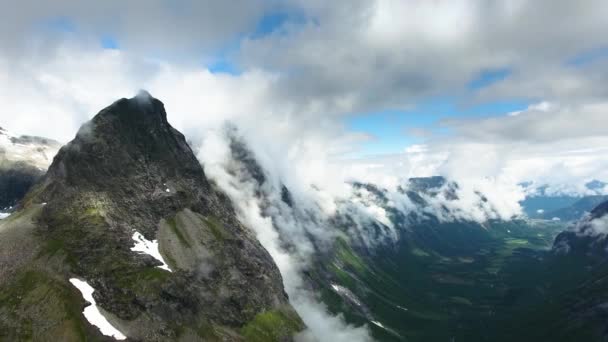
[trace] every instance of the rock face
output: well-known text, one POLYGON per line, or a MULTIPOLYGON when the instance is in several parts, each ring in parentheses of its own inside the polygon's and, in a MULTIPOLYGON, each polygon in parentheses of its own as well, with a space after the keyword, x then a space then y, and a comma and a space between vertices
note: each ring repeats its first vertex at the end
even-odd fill
POLYGON ((80 129, 75 139, 59 151, 42 182, 27 195, 19 211, 0 224, 0 340, 54 340, 102 340, 108 338, 86 321, 81 312, 87 304, 68 280, 74 278, 84 280, 95 289, 93 296, 101 312, 109 322, 129 339, 146 341, 251 340, 288 340, 304 326, 289 304, 279 271, 270 256, 251 233, 239 223, 228 199, 209 182, 182 134, 170 126, 162 103, 145 92, 132 99, 121 99, 102 111, 80 129), (137 234, 151 245, 157 239, 160 256, 171 271, 159 268, 163 263, 149 255, 132 251, 137 234))
POLYGON ((36 137, 26 136, 15 137, 0 127, 0 211, 5 210, 17 204, 23 197, 31 187, 35 183, 44 175, 54 156, 60 147, 58 142, 48 139, 36 137))

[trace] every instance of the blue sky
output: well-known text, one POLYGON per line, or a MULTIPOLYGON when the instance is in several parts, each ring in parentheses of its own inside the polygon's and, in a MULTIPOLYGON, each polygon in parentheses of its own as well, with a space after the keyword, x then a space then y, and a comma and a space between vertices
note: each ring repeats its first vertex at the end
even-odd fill
POLYGON ((581 53, 566 61, 566 65, 577 67, 581 67, 598 61, 603 59, 608 58, 608 46, 603 46, 593 49, 591 49, 581 53))
POLYGON ((419 104, 410 110, 389 110, 359 114, 349 118, 346 125, 351 130, 368 134, 372 136, 371 140, 363 145, 361 150, 357 151, 353 157, 362 157, 388 153, 402 153, 407 146, 422 143, 430 137, 421 136, 416 132, 427 132, 434 137, 450 134, 449 128, 441 125, 441 121, 445 119, 470 118, 476 118, 492 116, 502 116, 514 111, 525 110, 531 103, 523 100, 518 100, 469 105, 459 104, 459 98, 435 98, 419 104))
MULTIPOLYGON (((403 152, 406 147, 415 144, 419 144, 432 137, 450 135, 450 129, 441 123, 443 119, 476 118, 494 116, 504 116, 511 112, 524 110, 532 103, 528 100, 515 100, 499 101, 476 104, 464 104, 464 99, 457 97, 436 97, 415 105, 409 110, 385 110, 377 112, 363 113, 350 118, 347 123, 347 127, 352 130, 370 135, 372 139, 363 145, 360 150, 354 153, 353 157, 363 157, 389 153, 396 153, 403 152)), ((466 85, 467 91, 473 93, 507 79, 513 73, 509 67, 500 69, 486 70, 481 72, 466 85)))
MULTIPOLYGON (((370 142, 365 143, 359 151, 355 153, 354 157, 362 157, 388 153, 400 153, 409 145, 423 143, 429 137, 421 136, 415 132, 427 132, 434 136, 450 134, 449 129, 441 126, 441 120, 453 118, 475 118, 495 116, 503 116, 515 111, 522 111, 533 103, 528 100, 506 100, 473 105, 463 105, 458 98, 443 97, 431 99, 425 102, 420 103, 410 110, 389 110, 360 114, 350 118, 347 123, 347 127, 352 130, 369 134, 372 138, 370 142)), ((498 83, 508 78, 514 72, 509 67, 499 69, 485 70, 467 84, 468 91, 474 92, 498 83)), ((575 67, 583 67, 589 64, 608 58, 608 46, 585 51, 566 61, 567 65, 575 67)))

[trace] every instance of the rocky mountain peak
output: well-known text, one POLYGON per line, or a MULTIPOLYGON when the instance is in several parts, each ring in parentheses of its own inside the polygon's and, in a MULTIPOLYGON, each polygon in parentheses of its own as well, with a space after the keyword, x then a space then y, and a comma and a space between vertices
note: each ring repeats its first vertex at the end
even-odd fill
MULTIPOLYGON (((14 290, 25 273, 34 272, 40 278, 35 285, 19 295, 25 301, 16 307, 26 307, 31 291, 46 291, 54 301, 40 304, 48 311, 59 310, 56 306, 80 308, 83 299, 73 298, 73 284, 86 284, 94 289, 95 302, 123 335, 133 340, 166 341, 241 340, 244 334, 270 333, 287 340, 302 327, 301 321, 288 302, 279 271, 271 257, 251 232, 240 223, 228 198, 212 186, 183 135, 170 125, 162 102, 141 91, 135 98, 118 100, 81 127, 75 138, 58 152, 42 182, 27 194, 19 213, 0 227, 0 250, 8 250, 13 246, 29 246, 26 253, 0 255, 0 291, 14 290), (270 316, 290 328, 284 331, 265 332, 256 326, 260 315, 270 316)), ((37 321, 32 334, 49 339, 47 327, 66 326, 72 331, 83 331, 95 341, 100 334, 81 317, 73 318, 37 315, 35 310, 27 311, 22 318, 3 319, 16 308, 0 303, 0 331, 8 331, 8 339, 21 340, 22 325, 37 321)), ((56 337, 61 339, 66 335, 59 331, 56 337)))
POLYGON ((171 192, 188 197, 186 193, 198 188, 208 193, 209 186, 201 166, 182 134, 169 125, 163 103, 146 93, 141 93, 130 99, 121 99, 104 109, 91 120, 81 127, 74 140, 60 150, 49 169, 46 183, 56 183, 60 185, 60 192, 66 185, 84 189, 111 189, 113 193, 123 196, 171 192))
POLYGON ((153 97, 147 92, 142 90, 134 97, 129 99, 125 98, 118 100, 103 110, 95 117, 94 121, 98 122, 113 117, 118 120, 116 128, 132 129, 136 131, 144 128, 160 130, 168 129, 170 126, 167 120, 167 115, 163 103, 159 100, 153 97))

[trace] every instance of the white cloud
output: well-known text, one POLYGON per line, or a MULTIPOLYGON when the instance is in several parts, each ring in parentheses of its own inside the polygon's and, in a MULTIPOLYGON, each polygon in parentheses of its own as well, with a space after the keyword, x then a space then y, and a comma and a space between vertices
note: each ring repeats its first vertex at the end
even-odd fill
MULTIPOLYGON (((302 273, 311 260, 311 256, 315 251, 307 234, 313 234, 318 238, 317 243, 322 243, 324 239, 329 239, 337 232, 324 229, 315 222, 309 222, 299 217, 281 200, 277 174, 266 173, 270 178, 262 190, 267 198, 260 198, 258 184, 238 162, 233 160, 225 133, 220 131, 208 131, 199 152, 199 158, 204 165, 206 174, 231 198, 236 207, 239 219, 248 227, 253 230, 261 243, 271 255, 282 274, 286 291, 290 297, 290 301, 305 322, 309 329, 296 338, 300 341, 309 341, 316 340, 323 342, 372 341, 368 331, 365 327, 354 327, 347 324, 342 317, 331 315, 326 307, 320 303, 312 291, 304 281, 302 273), (283 241, 293 245, 296 250, 288 251, 283 247, 283 241)), ((327 217, 322 208, 312 206, 307 208, 314 217, 327 217)), ((298 203, 306 202, 306 197, 297 197, 298 203)), ((315 193, 309 190, 308 195, 315 193)))
POLYGON ((593 1, 581 6, 568 1, 509 2, 457 1, 417 1, 376 0, 372 1, 352 1, 347 5, 337 2, 323 5, 316 1, 306 5, 300 3, 310 21, 299 25, 287 26, 286 33, 248 40, 243 44, 243 64, 250 66, 266 66, 274 70, 288 70, 281 82, 284 95, 305 104, 311 101, 341 104, 343 110, 361 110, 380 107, 404 107, 421 98, 449 93, 462 93, 464 87, 484 70, 505 69, 511 70, 512 74, 508 79, 480 92, 479 99, 515 96, 531 99, 553 99, 566 96, 583 97, 605 93, 606 88, 602 81, 604 72, 566 66, 565 61, 579 54, 604 44, 603 33, 608 27, 601 14, 606 7, 605 2, 593 1), (565 24, 562 19, 565 14, 571 19, 565 24))
POLYGON ((592 236, 605 235, 603 236, 608 235, 608 216, 603 216, 603 217, 595 219, 589 222, 590 229, 586 231, 586 234, 588 234, 592 236))

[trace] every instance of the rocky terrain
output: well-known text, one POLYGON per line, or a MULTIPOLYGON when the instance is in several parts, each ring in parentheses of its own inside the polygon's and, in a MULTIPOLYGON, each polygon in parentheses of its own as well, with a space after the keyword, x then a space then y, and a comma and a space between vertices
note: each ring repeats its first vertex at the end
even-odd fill
POLYGON ((253 234, 239 223, 229 200, 209 181, 183 136, 168 123, 163 104, 144 92, 134 98, 119 100, 101 112, 81 128, 74 140, 61 148, 45 176, 23 199, 17 211, 0 223, 0 340, 56 340, 67 341, 123 339, 138 341, 288 341, 305 326, 290 305, 278 270, 272 259, 253 234), (85 315, 94 308, 118 333, 108 333, 85 315), (82 299, 88 287, 92 289, 93 302, 82 299))

